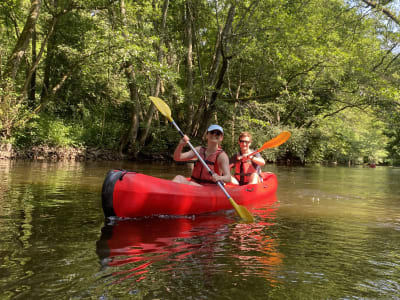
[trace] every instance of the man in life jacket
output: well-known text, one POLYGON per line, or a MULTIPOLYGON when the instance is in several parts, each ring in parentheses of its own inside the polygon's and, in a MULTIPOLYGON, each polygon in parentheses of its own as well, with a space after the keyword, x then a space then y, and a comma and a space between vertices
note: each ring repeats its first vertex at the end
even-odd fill
POLYGON ((239 137, 239 141, 240 151, 231 157, 230 162, 230 166, 234 168, 235 172, 231 179, 232 184, 238 184, 236 185, 255 184, 261 182, 261 167, 265 165, 265 161, 259 153, 249 156, 249 154, 253 153, 255 150, 250 149, 252 138, 251 134, 248 132, 242 132, 239 137))
POLYGON ((221 145, 224 135, 222 127, 218 125, 211 125, 207 130, 206 141, 207 139, 207 147, 203 147, 201 146, 195 147, 196 150, 207 164, 214 174, 211 176, 206 169, 198 159, 196 155, 192 150, 182 153, 183 148, 188 143, 189 139, 186 135, 181 139, 174 152, 174 156, 173 157, 175 161, 182 161, 197 160, 192 171, 191 180, 187 180, 183 175, 176 175, 172 181, 187 184, 199 186, 206 184, 214 184, 218 181, 229 182, 231 181, 231 177, 229 165, 229 159, 226 153, 221 149, 221 145))

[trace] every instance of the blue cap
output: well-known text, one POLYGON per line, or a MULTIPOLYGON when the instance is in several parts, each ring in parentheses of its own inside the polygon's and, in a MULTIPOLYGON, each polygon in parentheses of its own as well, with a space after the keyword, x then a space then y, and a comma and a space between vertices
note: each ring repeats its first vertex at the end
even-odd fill
POLYGON ((207 132, 214 131, 212 130, 217 130, 221 132, 222 133, 224 133, 223 128, 221 126, 213 124, 214 125, 210 125, 207 130, 207 132))

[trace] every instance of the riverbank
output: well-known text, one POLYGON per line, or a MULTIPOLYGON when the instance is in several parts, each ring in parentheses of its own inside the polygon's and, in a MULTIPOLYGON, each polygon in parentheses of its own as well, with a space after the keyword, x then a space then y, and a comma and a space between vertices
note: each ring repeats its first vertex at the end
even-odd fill
POLYGON ((98 160, 117 160, 126 159, 126 157, 121 156, 118 152, 110 150, 96 148, 64 147, 53 147, 45 145, 41 146, 36 146, 26 149, 14 149, 11 144, 0 144, 0 159, 9 159, 14 160, 19 159, 37 161, 75 161, 98 160))
MULTIPOLYGON (((171 155, 167 153, 162 153, 140 154, 135 158, 127 155, 121 154, 117 151, 113 150, 96 148, 92 147, 87 148, 81 147, 53 147, 46 145, 36 146, 26 149, 14 149, 11 144, 0 144, 0 160, 19 160, 42 161, 51 161, 55 162, 60 161, 111 161, 126 160, 149 161, 171 161, 173 160, 171 155)), ((275 163, 279 165, 304 166, 306 163, 295 160, 286 159, 273 162, 269 161, 268 163, 275 163)), ((337 163, 329 162, 322 162, 319 164, 327 166, 337 165, 337 163)), ((363 166, 368 167, 375 168, 377 164, 363 164, 363 166)))
POLYGON ((49 161, 90 161, 103 160, 107 161, 128 160, 139 160, 143 161, 150 160, 168 161, 173 160, 171 156, 165 153, 146 155, 140 155, 135 159, 127 155, 121 154, 118 151, 91 147, 87 148, 81 147, 53 147, 46 145, 36 146, 26 149, 14 149, 11 144, 0 144, 0 159, 5 160, 5 159, 14 160, 49 161))

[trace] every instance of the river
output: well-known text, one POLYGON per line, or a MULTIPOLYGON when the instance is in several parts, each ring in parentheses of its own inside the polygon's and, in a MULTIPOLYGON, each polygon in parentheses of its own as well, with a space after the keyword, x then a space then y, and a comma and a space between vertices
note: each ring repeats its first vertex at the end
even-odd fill
POLYGON ((268 165, 263 169, 276 173, 279 183, 276 202, 252 210, 257 222, 243 225, 233 210, 184 218, 154 218, 122 221, 104 220, 101 204, 101 186, 108 169, 122 168, 169 179, 175 174, 190 174, 188 166, 159 163, 108 162, 56 163, 13 161, 0 161, 0 299, 328 299, 400 299, 400 168, 382 167, 287 167, 268 165))

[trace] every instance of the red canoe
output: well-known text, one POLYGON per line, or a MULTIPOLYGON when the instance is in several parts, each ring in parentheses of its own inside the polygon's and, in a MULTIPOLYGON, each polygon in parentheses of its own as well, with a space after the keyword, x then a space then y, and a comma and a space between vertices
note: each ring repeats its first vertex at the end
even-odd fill
MULTIPOLYGON (((159 215, 190 215, 234 209, 226 196, 217 185, 208 185, 200 187, 172 182, 172 181, 158 178, 134 172, 119 170, 111 170, 107 175, 103 184, 102 193, 102 204, 105 217, 117 216, 118 217, 139 217, 159 215)), ((263 178, 263 182, 258 184, 241 186, 227 184, 225 188, 237 204, 249 207, 266 202, 270 199, 275 199, 275 195, 277 187, 277 179, 275 174, 267 172, 262 173, 263 178)))

